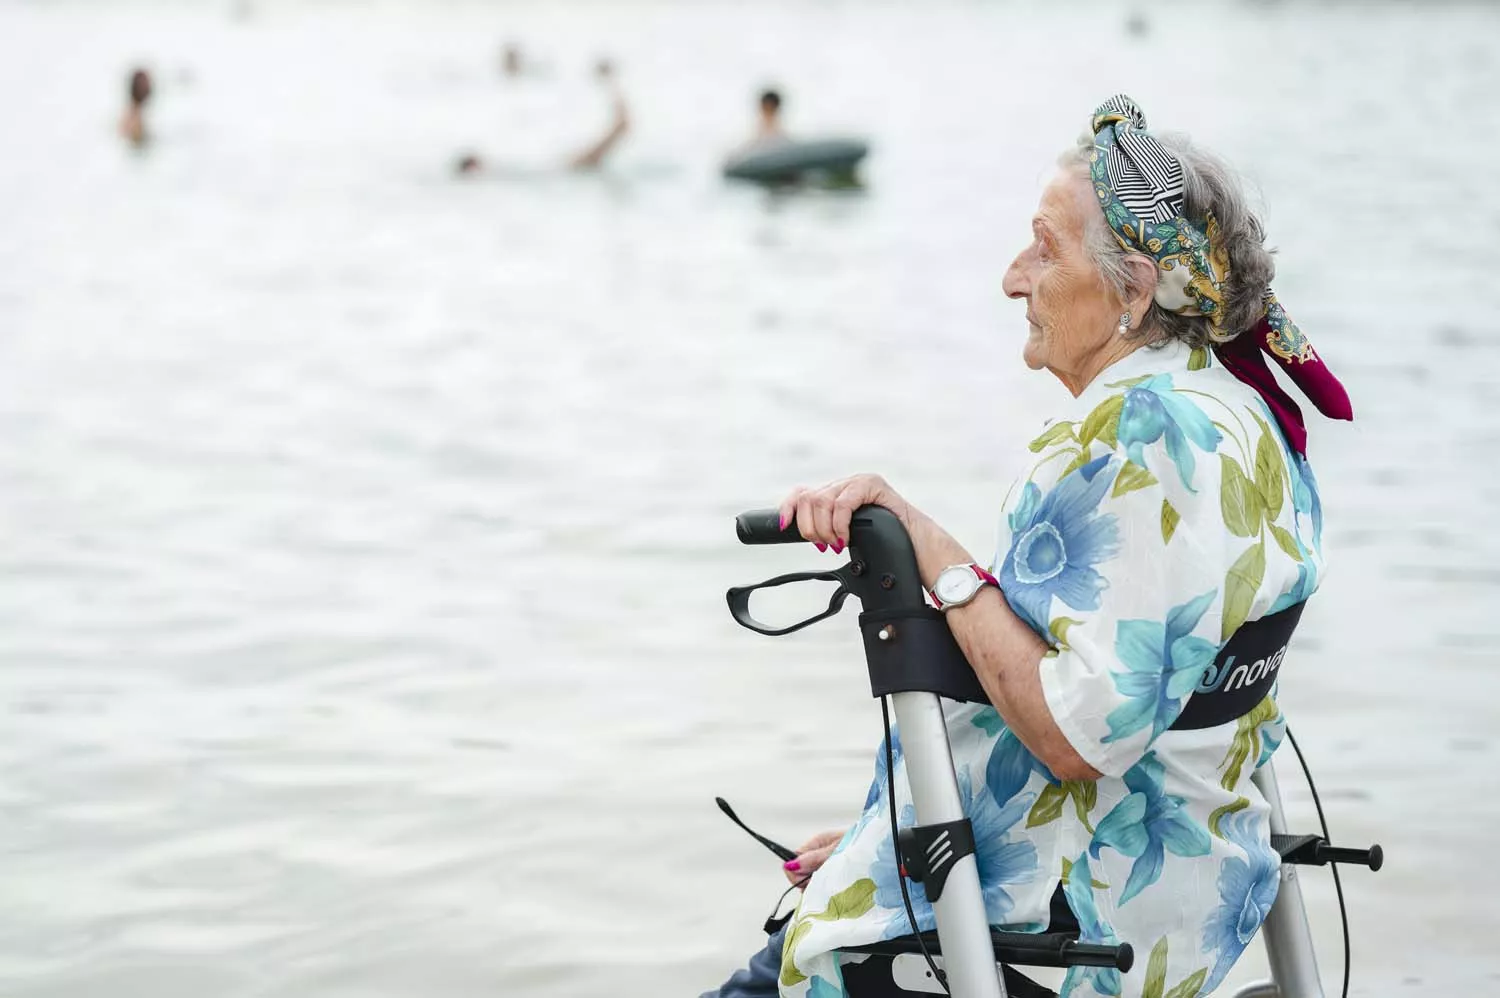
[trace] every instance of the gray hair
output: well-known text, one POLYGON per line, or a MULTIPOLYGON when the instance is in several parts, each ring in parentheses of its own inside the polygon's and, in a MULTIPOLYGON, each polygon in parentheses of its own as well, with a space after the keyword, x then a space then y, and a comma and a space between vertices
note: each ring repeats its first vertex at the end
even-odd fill
MULTIPOLYGON (((1161 133, 1154 136, 1181 163, 1185 190, 1185 212, 1189 219, 1202 219, 1211 212, 1217 220, 1219 233, 1229 259, 1230 276, 1225 297, 1224 333, 1216 336, 1207 317, 1172 313, 1153 301, 1136 335, 1148 337, 1152 342, 1179 341, 1195 348, 1229 340, 1252 327, 1264 312, 1263 296, 1275 273, 1272 251, 1264 245, 1265 231, 1249 205, 1240 177, 1223 160, 1194 144, 1183 134, 1161 133)), ((1120 246, 1090 190, 1088 200, 1094 209, 1086 212, 1085 247, 1105 283, 1125 299, 1141 289, 1126 260, 1140 255, 1157 267, 1152 257, 1120 246)), ((1059 157, 1061 167, 1078 170, 1087 178, 1094 143, 1091 135, 1082 135, 1076 146, 1059 157)))

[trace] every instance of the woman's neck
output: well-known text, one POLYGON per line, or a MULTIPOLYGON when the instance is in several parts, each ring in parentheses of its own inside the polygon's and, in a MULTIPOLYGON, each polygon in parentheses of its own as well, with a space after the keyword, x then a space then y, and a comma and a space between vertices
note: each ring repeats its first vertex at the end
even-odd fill
POLYGON ((1080 396, 1101 373, 1146 344, 1145 339, 1127 338, 1116 335, 1111 337, 1101 348, 1085 358, 1076 371, 1066 372, 1056 370, 1052 371, 1074 397, 1080 396))

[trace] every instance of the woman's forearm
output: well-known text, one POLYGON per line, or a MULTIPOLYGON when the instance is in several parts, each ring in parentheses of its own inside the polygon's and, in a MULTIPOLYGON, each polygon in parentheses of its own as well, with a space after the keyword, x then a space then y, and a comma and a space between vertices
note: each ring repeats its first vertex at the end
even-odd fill
MULTIPOLYGON (((1024 745, 1060 779, 1095 779, 1100 775, 1075 750, 1056 723, 1047 704, 1040 680, 1040 663, 1049 646, 1013 612, 998 589, 986 585, 969 604, 949 609, 945 615, 957 642, 999 714, 1024 745)), ((924 585, 930 588, 943 568, 975 560, 958 541, 921 512, 909 508, 905 519, 917 553, 919 571, 924 585)))

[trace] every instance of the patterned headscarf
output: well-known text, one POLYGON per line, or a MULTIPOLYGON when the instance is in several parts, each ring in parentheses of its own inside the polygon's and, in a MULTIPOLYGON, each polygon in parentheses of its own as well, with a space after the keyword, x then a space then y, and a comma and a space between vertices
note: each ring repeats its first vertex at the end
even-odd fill
POLYGON ((1227 369, 1259 392, 1274 413, 1291 447, 1305 454, 1306 432, 1299 407, 1275 381, 1264 355, 1273 357, 1317 408, 1330 418, 1352 419, 1352 407, 1346 391, 1318 357, 1311 344, 1267 288, 1263 314, 1252 329, 1235 338, 1224 325, 1231 264, 1212 213, 1200 222, 1186 219, 1183 175, 1180 162, 1149 134, 1144 113, 1127 95, 1116 95, 1100 106, 1091 118, 1094 147, 1089 168, 1094 190, 1111 230, 1124 248, 1154 257, 1158 264, 1157 304, 1174 313, 1208 318, 1215 350, 1227 369))

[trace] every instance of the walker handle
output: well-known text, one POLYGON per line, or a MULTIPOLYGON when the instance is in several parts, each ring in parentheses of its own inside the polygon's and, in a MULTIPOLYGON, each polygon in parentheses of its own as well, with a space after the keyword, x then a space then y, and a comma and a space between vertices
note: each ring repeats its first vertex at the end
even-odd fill
POLYGON ((796 526, 795 515, 784 530, 779 527, 779 511, 773 508, 749 511, 736 516, 736 532, 741 543, 748 545, 783 544, 801 542, 805 540, 796 526))

